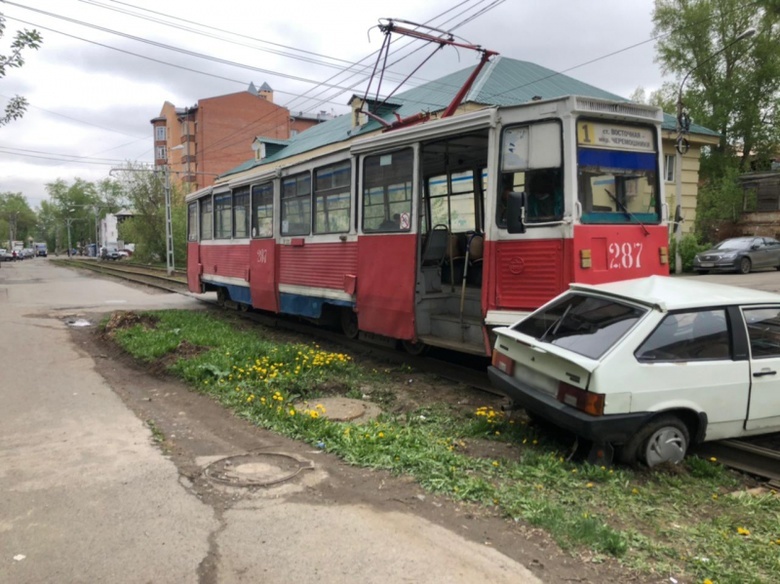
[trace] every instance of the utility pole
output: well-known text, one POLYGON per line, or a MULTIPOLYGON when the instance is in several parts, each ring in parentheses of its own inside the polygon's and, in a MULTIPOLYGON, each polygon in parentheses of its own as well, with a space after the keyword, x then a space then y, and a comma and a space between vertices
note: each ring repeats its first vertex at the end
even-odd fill
POLYGON ((172 231, 172 221, 170 171, 170 167, 166 164, 164 168, 164 182, 165 204, 166 249, 166 267, 168 276, 172 275, 175 269, 174 256, 173 236, 172 231))

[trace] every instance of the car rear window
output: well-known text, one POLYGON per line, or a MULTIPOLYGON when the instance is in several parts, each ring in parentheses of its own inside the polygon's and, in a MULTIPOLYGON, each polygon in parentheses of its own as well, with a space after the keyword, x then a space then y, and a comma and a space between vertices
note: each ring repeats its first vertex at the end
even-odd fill
POLYGON ((613 300, 580 294, 568 294, 551 304, 533 313, 527 318, 513 326, 512 329, 535 338, 540 341, 562 347, 592 359, 598 359, 624 335, 648 310, 613 300))

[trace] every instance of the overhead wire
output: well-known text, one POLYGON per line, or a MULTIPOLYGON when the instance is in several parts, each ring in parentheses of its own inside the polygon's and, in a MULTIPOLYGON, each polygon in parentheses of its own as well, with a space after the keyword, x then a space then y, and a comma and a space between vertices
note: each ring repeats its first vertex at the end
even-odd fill
MULTIPOLYGON (((6 19, 17 20, 21 22, 60 34, 82 41, 127 54, 185 70, 237 83, 246 83, 241 81, 231 79, 221 76, 208 73, 194 69, 170 63, 121 49, 72 35, 59 31, 24 21, 20 19, 15 19, 6 15, 6 19)), ((542 80, 591 64, 618 54, 657 40, 666 35, 658 35, 644 41, 607 54, 580 64, 573 66, 540 79, 524 84, 512 89, 515 89, 536 83, 542 80)), ((496 0, 480 11, 462 21, 459 26, 470 22, 475 18, 504 1, 505 0, 496 0)), ((72 119, 77 122, 90 124, 103 129, 108 129, 98 125, 87 122, 52 112, 44 111, 67 118, 72 119)), ((279 93, 290 95, 303 99, 307 97, 306 94, 302 95, 279 91, 279 93)), ((345 88, 333 85, 330 88, 340 90, 349 90, 355 88, 345 88)), ((512 90, 510 90, 494 95, 497 97, 512 90)), ((319 104, 328 103, 334 103, 330 101, 320 101, 319 104)), ((94 2, 86 2, 89 4, 99 5, 94 2)), ((6 3, 21 6, 12 2, 6 2, 6 3)), ((115 2, 119 4, 128 4, 121 2, 115 2)), ((241 64, 236 64, 235 66, 241 67, 241 64)), ((318 83, 317 88, 323 84, 318 83)), ((465 1, 460 4, 465 4, 465 1)), ((345 72, 343 70, 340 74, 345 72)), ((329 58, 327 56, 322 57, 329 58)), ((27 8, 22 6, 22 8, 27 8)), ((361 61, 356 62, 360 63, 361 61)), ((117 131, 111 130, 108 131, 117 131)))

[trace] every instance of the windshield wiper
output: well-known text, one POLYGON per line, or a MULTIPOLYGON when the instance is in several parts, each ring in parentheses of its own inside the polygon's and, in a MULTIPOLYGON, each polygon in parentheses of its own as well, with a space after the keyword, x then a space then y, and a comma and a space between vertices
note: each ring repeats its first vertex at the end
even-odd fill
POLYGON ((556 335, 558 330, 574 304, 569 304, 559 318, 554 321, 550 325, 544 332, 539 339, 541 342, 545 342, 548 334, 556 335))
POLYGON ((646 236, 649 235, 649 231, 641 221, 632 213, 628 209, 622 201, 620 200, 607 189, 605 188, 604 190, 609 196, 623 211, 628 217, 632 219, 641 226, 646 236))

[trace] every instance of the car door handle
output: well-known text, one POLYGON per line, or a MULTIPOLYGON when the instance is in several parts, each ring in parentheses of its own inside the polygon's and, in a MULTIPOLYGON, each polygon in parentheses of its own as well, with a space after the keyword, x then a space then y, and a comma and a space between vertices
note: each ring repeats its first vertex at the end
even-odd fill
POLYGON ((760 377, 770 375, 775 375, 777 371, 771 370, 766 369, 761 371, 753 373, 753 377, 760 377))

